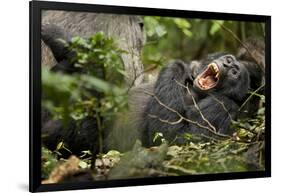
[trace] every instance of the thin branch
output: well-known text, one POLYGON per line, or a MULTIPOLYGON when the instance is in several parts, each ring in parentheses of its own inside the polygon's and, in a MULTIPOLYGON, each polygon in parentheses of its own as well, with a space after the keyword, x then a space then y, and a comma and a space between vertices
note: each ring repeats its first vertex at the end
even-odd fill
MULTIPOLYGON (((209 121, 203 116, 203 115, 200 110, 196 102, 189 89, 188 86, 186 86, 180 83, 176 80, 174 81, 178 82, 176 83, 185 88, 186 88, 189 94, 192 98, 194 104, 196 108, 199 112, 201 116, 204 119, 205 118, 205 121, 206 119, 208 124, 209 121)), ((212 98, 218 102, 228 114, 228 116, 229 116, 231 120, 233 120, 229 112, 225 106, 223 102, 216 98, 214 95, 210 94, 209 94, 212 98)), ((256 132, 249 129, 243 128, 244 129, 254 134, 258 134, 256 132)), ((258 90, 254 92, 258 92, 259 89, 256 89, 258 90)), ((256 93, 252 93, 253 96, 256 93)))
POLYGON ((204 138, 218 142, 222 140, 212 137, 208 136, 204 134, 199 135, 203 137, 204 137, 204 138))
POLYGON ((238 110, 239 111, 241 111, 243 108, 255 94, 257 94, 258 91, 262 89, 265 85, 266 84, 263 84, 253 92, 251 94, 244 102, 240 107, 238 110))
POLYGON ((213 94, 209 94, 212 98, 218 102, 228 114, 229 117, 231 121, 233 120, 230 113, 229 112, 225 106, 223 102, 216 98, 213 94))
POLYGON ((99 149, 99 153, 100 151, 102 154, 103 150, 103 138, 102 133, 103 131, 100 117, 98 113, 96 113, 96 117, 98 132, 99 149))
POLYGON ((144 93, 153 97, 160 105, 164 107, 170 111, 174 112, 175 113, 180 117, 182 117, 182 115, 180 113, 173 109, 167 106, 163 103, 162 103, 158 97, 154 94, 147 91, 144 91, 144 93))
MULTIPOLYGON (((177 111, 172 108, 169 107, 162 102, 160 100, 156 95, 147 91, 144 91, 144 93, 153 97, 160 105, 164 107, 170 111, 175 113, 178 116, 185 121, 189 122, 190 123, 198 126, 198 127, 206 129, 213 134, 220 137, 227 138, 232 138, 231 136, 223 134, 218 133, 214 131, 207 126, 205 126, 195 121, 189 119, 183 116, 177 111)), ((161 121, 162 120, 158 117, 154 117, 156 118, 161 121)), ((164 120, 165 122, 168 120, 164 120)))
POLYGON ((241 128, 255 135, 258 135, 258 132, 254 131, 254 130, 243 127, 240 126, 240 128, 241 128))
POLYGON ((155 69, 156 67, 157 69, 157 65, 152 65, 152 66, 145 69, 141 72, 139 74, 135 75, 134 79, 131 84, 128 88, 126 93, 128 93, 133 86, 135 85, 135 81, 142 75, 147 72, 155 69))
POLYGON ((168 120, 162 119, 159 117, 155 115, 149 114, 147 115, 152 118, 156 118, 160 121, 164 123, 171 124, 169 125, 174 125, 178 124, 183 121, 183 117, 180 117, 179 120, 175 121, 173 121, 173 122, 168 120))
POLYGON ((214 132, 217 132, 217 130, 205 117, 201 111, 198 105, 190 91, 191 90, 187 87, 189 86, 186 86, 179 82, 175 79, 174 79, 177 84, 185 88, 186 88, 186 91, 187 89, 189 95, 191 96, 193 103, 195 107, 199 113, 201 117, 209 126, 214 132))
POLYGON ((235 40, 239 42, 239 44, 240 44, 244 47, 251 57, 260 67, 263 72, 264 72, 264 68, 263 67, 260 63, 258 60, 257 62, 257 60, 253 54, 249 49, 246 44, 242 42, 236 34, 222 24, 219 23, 219 22, 213 21, 217 24, 223 29, 232 35, 235 40))
MULTIPOLYGON (((144 89, 144 93, 151 96, 152 97, 162 106, 171 111, 175 113, 179 116, 180 119, 176 121, 176 122, 180 123, 183 120, 190 123, 198 126, 199 127, 206 129, 210 132, 216 136, 229 139, 236 142, 242 143, 253 144, 257 142, 250 142, 241 140, 237 140, 232 137, 233 136, 217 133, 213 131, 213 130, 206 126, 202 125, 199 123, 191 120, 181 115, 180 113, 173 109, 167 106, 163 103, 160 100, 156 95, 145 90, 144 89)), ((163 121, 168 124, 173 124, 174 122, 171 122, 167 120, 164 120, 156 116, 152 116, 152 118, 157 118, 158 120, 163 122, 163 121)), ((218 138, 217 140, 219 140, 218 138)))

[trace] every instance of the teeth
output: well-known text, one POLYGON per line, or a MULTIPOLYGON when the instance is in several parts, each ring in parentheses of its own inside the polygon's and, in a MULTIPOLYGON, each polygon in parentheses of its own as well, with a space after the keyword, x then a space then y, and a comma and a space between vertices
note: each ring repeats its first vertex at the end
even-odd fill
POLYGON ((219 70, 216 64, 214 63, 212 63, 209 65, 216 74, 216 76, 214 77, 218 78, 219 72, 219 70))
POLYGON ((218 79, 219 75, 219 73, 217 73, 215 77, 216 78, 218 79))

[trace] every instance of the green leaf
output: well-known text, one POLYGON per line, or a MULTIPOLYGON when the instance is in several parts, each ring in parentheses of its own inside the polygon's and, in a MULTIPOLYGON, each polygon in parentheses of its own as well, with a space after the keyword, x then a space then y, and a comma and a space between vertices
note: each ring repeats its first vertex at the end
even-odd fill
POLYGON ((158 20, 154 17, 147 16, 145 17, 144 18, 144 24, 146 33, 148 37, 158 36, 156 37, 159 38, 160 38, 164 36, 167 32, 165 26, 161 25, 158 20))
POLYGON ((191 174, 196 174, 196 170, 188 169, 185 168, 180 166, 174 165, 167 165, 164 167, 171 170, 175 170, 180 172, 181 173, 190 175, 191 174))
POLYGON ((106 93, 114 93, 116 95, 121 95, 125 90, 118 87, 103 80, 93 76, 83 75, 81 75, 81 81, 82 81, 87 85, 84 85, 90 87, 94 88, 99 91, 106 93))
POLYGON ((56 149, 57 151, 61 149, 62 147, 63 149, 63 141, 62 141, 58 143, 56 149))
POLYGON ((80 160, 78 166, 79 164, 79 167, 83 169, 87 169, 89 167, 87 162, 83 161, 80 160))
POLYGON ((182 29, 186 29, 191 27, 191 24, 185 19, 179 18, 175 18, 174 21, 177 26, 182 29))
POLYGON ((117 71, 125 77, 129 78, 129 77, 126 71, 121 69, 117 69, 117 71))
POLYGON ((223 25, 224 21, 222 20, 214 20, 209 32, 212 36, 213 35, 216 33, 221 29, 221 25, 223 25))
POLYGON ((153 139, 153 142, 156 142, 157 139, 162 139, 163 137, 163 133, 157 132, 156 132, 153 139))
POLYGON ((167 32, 163 26, 159 25, 160 26, 156 26, 155 31, 158 37, 160 37, 164 36, 167 32))
POLYGON ((193 35, 191 31, 187 29, 183 29, 182 31, 186 36, 191 37, 193 36, 191 35, 193 35))

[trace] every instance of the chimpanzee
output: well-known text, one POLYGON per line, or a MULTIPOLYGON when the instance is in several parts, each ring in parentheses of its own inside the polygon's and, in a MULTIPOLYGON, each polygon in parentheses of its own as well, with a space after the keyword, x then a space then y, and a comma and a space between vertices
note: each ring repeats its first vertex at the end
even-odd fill
MULTIPOLYGON (((239 54, 239 59, 230 54, 224 53, 209 54, 204 60, 188 63, 178 60, 170 63, 160 71, 157 81, 138 88, 133 88, 130 93, 132 104, 137 104, 132 108, 140 110, 140 113, 131 113, 137 116, 132 118, 137 122, 135 129, 140 133, 134 137, 141 138, 144 146, 150 146, 154 145, 153 138, 157 132, 162 133, 165 139, 179 144, 184 143, 183 139, 177 137, 185 133, 197 134, 204 137, 223 136, 231 136, 234 131, 230 127, 231 120, 236 119, 240 105, 245 99, 250 88, 252 77, 261 79, 260 71, 255 70, 251 72, 252 67, 258 65, 253 62, 241 62, 245 53, 239 54)), ((43 133, 47 133, 50 137, 46 137, 44 144, 55 144, 59 138, 64 138, 74 145, 71 149, 81 150, 79 142, 83 142, 81 147, 92 147, 97 153, 97 134, 95 133, 97 125, 95 120, 85 120, 90 122, 79 125, 73 122, 69 125, 68 130, 61 132, 61 123, 52 121, 43 123, 43 133), (79 136, 75 131, 78 128, 81 131, 79 136)), ((76 69, 69 59, 76 54, 67 50, 59 39, 63 39, 68 42, 70 37, 65 31, 50 25, 42 28, 42 38, 46 44, 50 47, 58 63, 52 70, 67 73, 83 73, 83 69, 76 69)), ((131 148, 131 143, 127 145, 131 148)))
MULTIPOLYGON (((83 151, 90 150, 94 157, 98 153, 100 148, 99 146, 98 139, 99 135, 97 131, 97 120, 93 117, 88 116, 79 121, 75 121, 71 116, 64 118, 68 121, 58 120, 54 120, 51 116, 47 109, 43 108, 41 112, 42 112, 42 142, 48 149, 53 150, 57 150, 57 145, 61 142, 64 144, 65 148, 61 148, 59 151, 62 157, 66 158, 72 154, 81 155, 83 151)), ((55 25, 51 24, 47 24, 42 26, 41 37, 45 44, 49 46, 57 62, 50 70, 53 72, 58 72, 68 74, 72 74, 76 73, 81 74, 86 72, 80 67, 76 67, 73 62, 76 55, 76 53, 69 50, 64 44, 72 39, 72 35, 61 28, 55 25)), ((91 92, 94 96, 98 98, 103 94, 95 90, 89 92, 91 92)), ((43 91, 43 99, 44 97, 44 89, 43 91)))
POLYGON ((256 114, 261 105, 260 102, 261 101, 259 96, 257 95, 251 95, 251 92, 256 92, 261 95, 264 95, 265 77, 265 44, 264 40, 256 38, 249 38, 248 40, 244 42, 243 46, 242 46, 238 49, 237 58, 247 69, 249 73, 250 77, 250 91, 248 95, 251 96, 250 101, 249 99, 247 103, 243 104, 242 108, 240 110, 239 117, 250 117, 256 114))
POLYGON ((188 133, 198 134, 206 137, 218 134, 232 135, 233 131, 230 127, 231 120, 236 118, 240 104, 248 92, 250 82, 248 70, 232 55, 228 54, 214 54, 209 56, 198 65, 196 70, 190 69, 191 65, 180 61, 174 61, 162 69, 157 80, 152 93, 146 93, 150 96, 142 116, 143 118, 140 128, 143 128, 143 141, 146 146, 153 146, 153 139, 156 132, 161 132, 166 140, 170 141, 175 140, 176 143, 182 143, 182 138, 175 138, 181 134, 188 133))
MULTIPOLYGON (((54 10, 42 10, 42 25, 46 25, 46 24, 59 26, 58 31, 63 31, 71 36, 66 35, 63 39, 67 41, 69 37, 73 36, 73 37, 77 36, 85 38, 88 38, 97 33, 102 31, 106 35, 119 41, 116 43, 121 50, 125 50, 127 52, 120 55, 123 60, 124 69, 130 76, 124 77, 126 85, 136 85, 143 81, 144 76, 141 72, 143 71, 143 66, 141 62, 141 50, 144 44, 145 40, 143 24, 143 19, 141 16, 131 15, 123 15, 109 14, 85 12, 54 10)), ((45 41, 42 41, 42 64, 48 66, 53 66, 56 62, 52 53, 54 48, 54 46, 50 49, 50 44, 46 46, 45 41)))
POLYGON ((76 73, 78 73, 82 71, 82 69, 78 67, 75 67, 73 62, 71 62, 72 60, 75 56, 75 52, 70 51, 66 48, 65 43, 69 42, 71 40, 72 36, 69 32, 67 32, 61 28, 53 24, 43 24, 42 26, 41 35, 42 39, 46 45, 48 45, 52 52, 57 62, 52 68, 51 70, 57 72, 61 72, 69 74, 76 73))

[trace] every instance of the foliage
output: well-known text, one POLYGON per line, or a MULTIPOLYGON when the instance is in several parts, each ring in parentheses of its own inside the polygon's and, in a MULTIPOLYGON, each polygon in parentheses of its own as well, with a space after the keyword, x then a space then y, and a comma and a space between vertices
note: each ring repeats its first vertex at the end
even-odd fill
POLYGON ((166 155, 168 148, 167 144, 165 143, 158 147, 152 148, 146 148, 142 147, 142 145, 140 141, 136 141, 136 142, 134 146, 131 151, 127 152, 122 156, 120 160, 110 172, 108 178, 111 179, 122 179, 135 178, 151 176, 161 176, 165 175, 167 176, 164 171, 161 171, 162 167, 162 164, 166 156, 166 155))
POLYGON ((72 62, 74 63, 76 67, 83 67, 86 73, 70 75, 57 73, 53 73, 45 69, 42 70, 43 101, 43 105, 52 112, 55 118, 66 119, 69 115, 73 118, 77 120, 84 118, 86 116, 95 116, 92 114, 99 114, 111 120, 113 114, 119 111, 127 105, 126 101, 125 90, 122 86, 123 74, 123 63, 120 54, 124 52, 117 47, 113 39, 107 37, 101 32, 87 39, 84 39, 80 37, 74 37, 71 42, 67 45, 69 49, 77 53, 72 62))
POLYGON ((240 44, 226 31, 220 26, 223 25, 235 33, 240 40, 244 41, 248 38, 254 35, 258 37, 264 37, 264 23, 229 21, 182 18, 159 17, 149 16, 144 16, 144 24, 147 35, 147 42, 143 49, 142 58, 144 65, 148 66, 152 64, 157 64, 161 66, 171 59, 177 59, 179 58, 184 60, 199 59, 205 56, 206 54, 216 52, 226 52, 235 54, 240 44))
POLYGON ((106 37, 103 32, 99 32, 87 39, 82 38, 77 36, 77 37, 72 38, 71 42, 66 46, 72 51, 76 51, 77 55, 74 59, 75 65, 79 67, 83 67, 84 71, 89 75, 102 78, 108 81, 115 81, 113 82, 120 81, 117 83, 122 84, 122 76, 116 77, 116 75, 124 75, 123 62, 120 55, 126 51, 119 49, 115 41, 110 37, 106 37))
MULTIPOLYGON (((260 171, 264 170, 264 143, 265 121, 265 111, 264 107, 261 107, 255 115, 251 118, 248 117, 232 122, 232 126, 236 131, 232 138, 222 139, 208 137, 208 140, 203 140, 198 136, 192 135, 188 133, 184 134, 185 141, 186 141, 185 145, 173 145, 173 141, 169 142, 164 139, 164 133, 155 133, 154 142, 159 141, 163 143, 161 145, 149 148, 145 148, 141 146, 140 142, 137 142, 131 151, 124 153, 121 157, 119 162, 115 164, 109 173, 108 179, 137 178, 151 176, 168 176, 189 175, 200 174, 223 173, 235 172, 256 171, 260 171)), ((262 106, 264 105, 265 99, 263 95, 257 95, 261 100, 262 106)))
MULTIPOLYGON (((197 136, 186 133, 184 136, 186 143, 181 146, 175 145, 164 138, 166 134, 156 133, 153 141, 162 145, 149 148, 142 147, 141 143, 137 141, 131 151, 121 153, 112 149, 106 154, 97 155, 98 159, 104 164, 106 160, 114 160, 110 164, 110 171, 102 172, 103 177, 96 173, 96 179, 110 179, 131 178, 152 176, 183 175, 260 170, 264 170, 264 137, 265 127, 264 104, 264 95, 259 95, 263 104, 255 116, 250 118, 233 121, 232 126, 237 131, 231 139, 211 139, 207 141, 198 140, 197 136)), ((108 125, 112 123, 117 115, 127 110, 128 106, 127 91, 123 80, 127 75, 124 70, 123 63, 120 55, 126 51, 119 49, 114 40, 100 32, 87 39, 76 37, 65 45, 71 50, 77 53, 71 62, 84 69, 84 73, 70 75, 51 72, 43 67, 42 74, 43 106, 50 111, 54 119, 61 119, 67 123, 69 117, 79 121, 87 116, 91 116, 103 119, 98 132, 104 131, 108 125)), ((242 41, 254 34, 262 37, 264 33, 264 27, 262 23, 194 19, 144 16, 144 23, 147 42, 144 46, 142 53, 142 60, 146 68, 156 65, 160 69, 168 60, 179 58, 185 60, 198 59, 209 53, 221 51, 235 53, 240 44, 222 28, 221 24, 234 32, 242 41)), ((56 151, 52 152, 42 147, 42 178, 47 178, 52 170, 59 164, 56 151)), ((79 165, 81 169, 90 168, 90 152, 86 151, 80 158, 79 165)), ((60 143, 57 148, 62 148, 60 143)))
POLYGON ((184 175, 203 174, 218 173, 239 172, 264 170, 264 111, 260 110, 254 118, 241 120, 233 123, 233 127, 237 130, 236 134, 233 138, 220 140, 216 139, 212 139, 208 141, 198 141, 198 137, 186 134, 186 144, 181 146, 168 144, 161 133, 157 133, 155 136, 155 140, 160 138, 162 142, 162 145, 144 149, 138 141, 132 150, 122 155, 120 160, 109 173, 109 179, 136 178, 150 176, 173 176, 184 175), (246 126, 245 125, 251 126, 245 130, 246 126))
POLYGON ((58 165, 58 161, 55 154, 50 151, 47 149, 43 147, 42 148, 41 165, 41 177, 44 179, 46 179, 50 174, 53 169, 58 165))
POLYGON ((166 169, 171 172, 177 173, 179 175, 202 174, 211 173, 239 172, 248 171, 250 170, 248 164, 249 160, 244 155, 247 151, 247 150, 251 145, 244 143, 238 143, 234 141, 228 140, 225 140, 217 142, 196 143, 190 142, 184 146, 171 146, 169 149, 168 155, 170 155, 171 159, 165 162, 164 165, 166 169))

